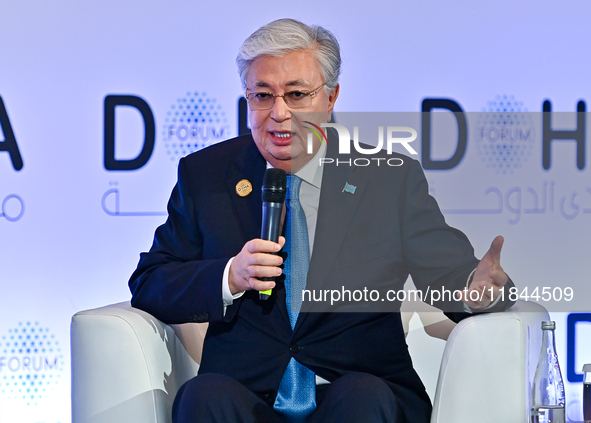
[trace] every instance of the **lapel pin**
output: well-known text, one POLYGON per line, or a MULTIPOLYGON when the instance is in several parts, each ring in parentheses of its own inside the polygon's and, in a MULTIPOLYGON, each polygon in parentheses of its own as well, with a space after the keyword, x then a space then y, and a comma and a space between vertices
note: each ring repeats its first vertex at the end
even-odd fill
POLYGON ((357 187, 353 185, 349 184, 346 182, 344 187, 342 191, 343 192, 348 192, 352 194, 354 194, 357 187))
POLYGON ((251 182, 246 179, 243 179, 236 184, 236 192, 239 196, 244 197, 248 195, 252 192, 252 186, 251 182))

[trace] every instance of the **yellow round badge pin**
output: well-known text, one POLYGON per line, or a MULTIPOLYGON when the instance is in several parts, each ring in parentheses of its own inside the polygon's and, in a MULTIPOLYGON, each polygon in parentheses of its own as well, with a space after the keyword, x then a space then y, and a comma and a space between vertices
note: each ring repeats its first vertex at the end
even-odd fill
POLYGON ((239 196, 244 197, 248 195, 252 192, 252 186, 251 182, 246 179, 242 179, 244 180, 239 181, 236 186, 236 191, 239 196))

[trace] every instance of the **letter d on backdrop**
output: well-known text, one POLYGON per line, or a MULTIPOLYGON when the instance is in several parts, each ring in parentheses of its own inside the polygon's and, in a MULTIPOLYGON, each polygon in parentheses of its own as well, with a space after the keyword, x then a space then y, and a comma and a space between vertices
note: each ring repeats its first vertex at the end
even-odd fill
POLYGON ((107 95, 104 101, 104 166, 106 170, 123 171, 135 170, 142 167, 147 163, 151 156, 154 148, 155 140, 155 123, 153 114, 147 102, 140 97, 127 95, 107 95), (128 106, 136 108, 141 114, 144 122, 145 134, 143 146, 139 155, 135 159, 121 160, 115 159, 115 112, 116 106, 128 106))
POLYGON ((464 112, 458 103, 449 99, 424 99, 422 103, 422 165, 424 169, 433 170, 448 170, 454 168, 460 163, 465 153, 467 145, 467 124, 464 112), (453 113, 456 119, 458 127, 458 137, 456 149, 452 157, 446 160, 433 160, 431 156, 431 113, 433 109, 446 109, 453 113))

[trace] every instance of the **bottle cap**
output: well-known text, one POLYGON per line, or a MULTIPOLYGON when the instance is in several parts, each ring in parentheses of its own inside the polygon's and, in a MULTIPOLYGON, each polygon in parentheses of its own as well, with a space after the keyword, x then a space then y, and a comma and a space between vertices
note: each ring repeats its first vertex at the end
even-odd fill
POLYGON ((587 372, 591 372, 591 364, 584 364, 582 371, 586 373, 587 372))
POLYGON ((555 326, 556 326, 554 321, 542 321, 542 330, 555 330, 555 326))

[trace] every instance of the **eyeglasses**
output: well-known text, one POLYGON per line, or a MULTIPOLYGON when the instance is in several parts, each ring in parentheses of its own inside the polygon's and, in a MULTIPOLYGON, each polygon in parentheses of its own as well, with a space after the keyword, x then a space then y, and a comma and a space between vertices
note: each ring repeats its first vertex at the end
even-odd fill
POLYGON ((268 110, 272 108, 277 97, 282 97, 288 107, 293 109, 309 107, 312 103, 312 99, 320 90, 326 84, 322 84, 321 86, 311 92, 301 91, 290 91, 280 95, 278 95, 268 92, 248 92, 248 88, 245 95, 251 110, 268 110))

